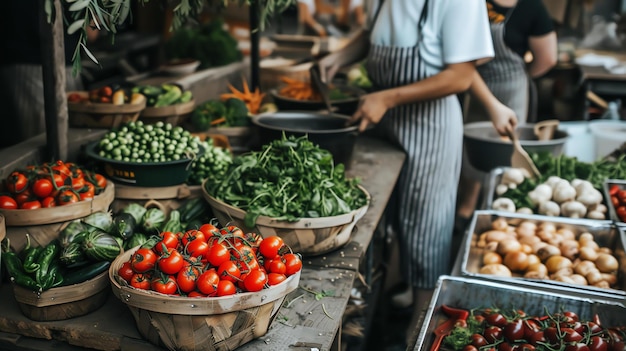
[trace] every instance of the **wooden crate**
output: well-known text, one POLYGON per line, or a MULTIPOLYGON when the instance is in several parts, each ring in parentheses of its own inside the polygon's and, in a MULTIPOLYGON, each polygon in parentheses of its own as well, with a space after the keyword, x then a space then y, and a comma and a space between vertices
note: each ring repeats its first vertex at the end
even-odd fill
POLYGON ((358 209, 346 214, 331 217, 311 218, 303 218, 296 222, 283 221, 260 215, 254 228, 248 228, 244 222, 246 212, 216 199, 207 193, 204 183, 202 189, 204 197, 208 202, 221 225, 231 224, 236 225, 246 232, 255 232, 264 237, 271 236, 279 236, 293 251, 305 256, 313 256, 325 254, 341 247, 349 242, 351 234, 357 222, 366 213, 369 206, 370 195, 364 188, 360 189, 367 195, 368 204, 358 209))
POLYGON ((129 307, 141 335, 153 344, 165 347, 170 350, 211 351, 231 351, 248 342, 265 334, 278 312, 287 294, 299 287, 300 272, 289 277, 282 283, 257 292, 238 293, 230 296, 193 298, 161 294, 153 291, 136 289, 129 286, 116 273, 124 262, 128 261, 138 246, 119 256, 112 264, 109 270, 109 277, 113 294, 129 307))
POLYGON ((110 292, 108 274, 106 271, 93 278, 82 283, 66 286, 53 288, 39 293, 30 290, 13 283, 13 291, 18 305, 23 314, 30 319, 38 321, 51 321, 64 320, 84 315, 94 311, 103 305, 106 301, 110 292))
MULTIPOLYGON (((68 122, 71 127, 92 128, 114 128, 122 124, 137 120, 141 112, 146 106, 145 96, 139 103, 132 104, 114 105, 110 103, 74 102, 68 102, 68 122)), ((89 92, 68 92, 68 95, 72 93, 77 93, 87 97, 89 92)))
POLYGON ((7 227, 18 226, 32 226, 64 222, 84 217, 92 213, 100 211, 106 211, 113 201, 115 193, 115 187, 114 183, 109 181, 104 191, 89 201, 81 201, 67 205, 48 208, 34 209, 0 209, 0 214, 5 217, 7 227))

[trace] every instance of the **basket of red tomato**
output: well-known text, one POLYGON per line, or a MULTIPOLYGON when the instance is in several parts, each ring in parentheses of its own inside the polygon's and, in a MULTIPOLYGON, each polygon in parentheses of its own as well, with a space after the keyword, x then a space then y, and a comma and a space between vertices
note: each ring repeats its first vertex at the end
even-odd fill
POLYGON ((220 228, 208 223, 199 228, 177 233, 163 232, 153 237, 145 244, 126 251, 113 262, 109 270, 109 276, 114 294, 129 307, 141 335, 152 343, 173 350, 208 350, 229 351, 265 334, 287 295, 298 287, 302 265, 302 260, 277 236, 264 238, 254 233, 247 233, 234 226, 220 228))
POLYGON ((10 173, 3 181, 0 197, 0 214, 4 216, 7 226, 28 226, 63 222, 83 217, 98 211, 106 211, 113 201, 114 195, 114 185, 102 175, 87 169, 75 163, 59 161, 28 166, 22 169, 17 169, 10 173))
POLYGON ((605 197, 609 202, 608 204, 610 217, 621 227, 626 227, 626 180, 607 179, 604 184, 605 192, 605 197))

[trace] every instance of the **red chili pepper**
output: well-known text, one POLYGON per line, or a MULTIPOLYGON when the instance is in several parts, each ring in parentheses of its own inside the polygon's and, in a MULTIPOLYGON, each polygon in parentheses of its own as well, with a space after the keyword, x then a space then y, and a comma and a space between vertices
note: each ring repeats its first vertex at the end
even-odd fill
POLYGON ((469 317, 469 312, 468 310, 455 308, 445 305, 441 305, 441 310, 449 317, 455 317, 456 319, 465 320, 469 317))

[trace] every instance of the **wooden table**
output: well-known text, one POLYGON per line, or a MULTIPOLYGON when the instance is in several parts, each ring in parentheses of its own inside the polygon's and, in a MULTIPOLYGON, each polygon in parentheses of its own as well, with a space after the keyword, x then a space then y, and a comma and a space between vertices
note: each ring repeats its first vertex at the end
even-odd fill
MULTIPOLYGON (((341 345, 340 334, 343 314, 349 301, 355 280, 361 273, 363 266, 367 269, 369 247, 375 230, 382 216, 405 158, 404 153, 384 142, 370 137, 362 136, 358 138, 352 162, 348 169, 348 176, 361 178, 361 183, 371 195, 372 199, 368 212, 358 223, 349 243, 343 247, 325 255, 313 258, 305 258, 299 288, 289 294, 267 334, 242 346, 238 350, 246 351, 277 350, 339 350, 341 345), (312 292, 326 292, 326 296, 317 300, 312 292)), ((136 351, 160 350, 143 339, 136 329, 134 319, 126 306, 111 294, 103 307, 85 316, 59 322, 40 322, 32 321, 23 316, 14 300, 11 285, 3 284, 0 288, 0 299, 2 306, 0 316, 0 350, 49 350, 55 348, 71 351, 81 351, 90 349, 136 351)))

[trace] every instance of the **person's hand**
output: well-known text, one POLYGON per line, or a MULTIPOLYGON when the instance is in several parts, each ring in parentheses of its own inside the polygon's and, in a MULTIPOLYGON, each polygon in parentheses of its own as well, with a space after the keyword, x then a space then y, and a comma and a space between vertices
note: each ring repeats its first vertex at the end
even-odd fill
POLYGON ((333 77, 339 71, 340 67, 339 63, 337 62, 338 58, 336 55, 331 54, 324 57, 316 62, 316 65, 319 67, 320 79, 323 83, 327 84, 332 81, 333 77))
POLYGON ((361 97, 357 110, 347 122, 350 125, 357 123, 359 123, 359 132, 365 131, 370 124, 378 124, 382 119, 389 108, 387 99, 384 91, 367 94, 361 97))
POLYGON ((327 36, 327 32, 325 27, 319 23, 315 23, 313 26, 313 28, 317 33, 322 38, 327 36))
POLYGON ((510 108, 502 103, 498 103, 491 107, 488 111, 489 116, 495 128, 499 135, 504 136, 508 136, 508 132, 513 132, 517 125, 517 118, 515 112, 510 108))

